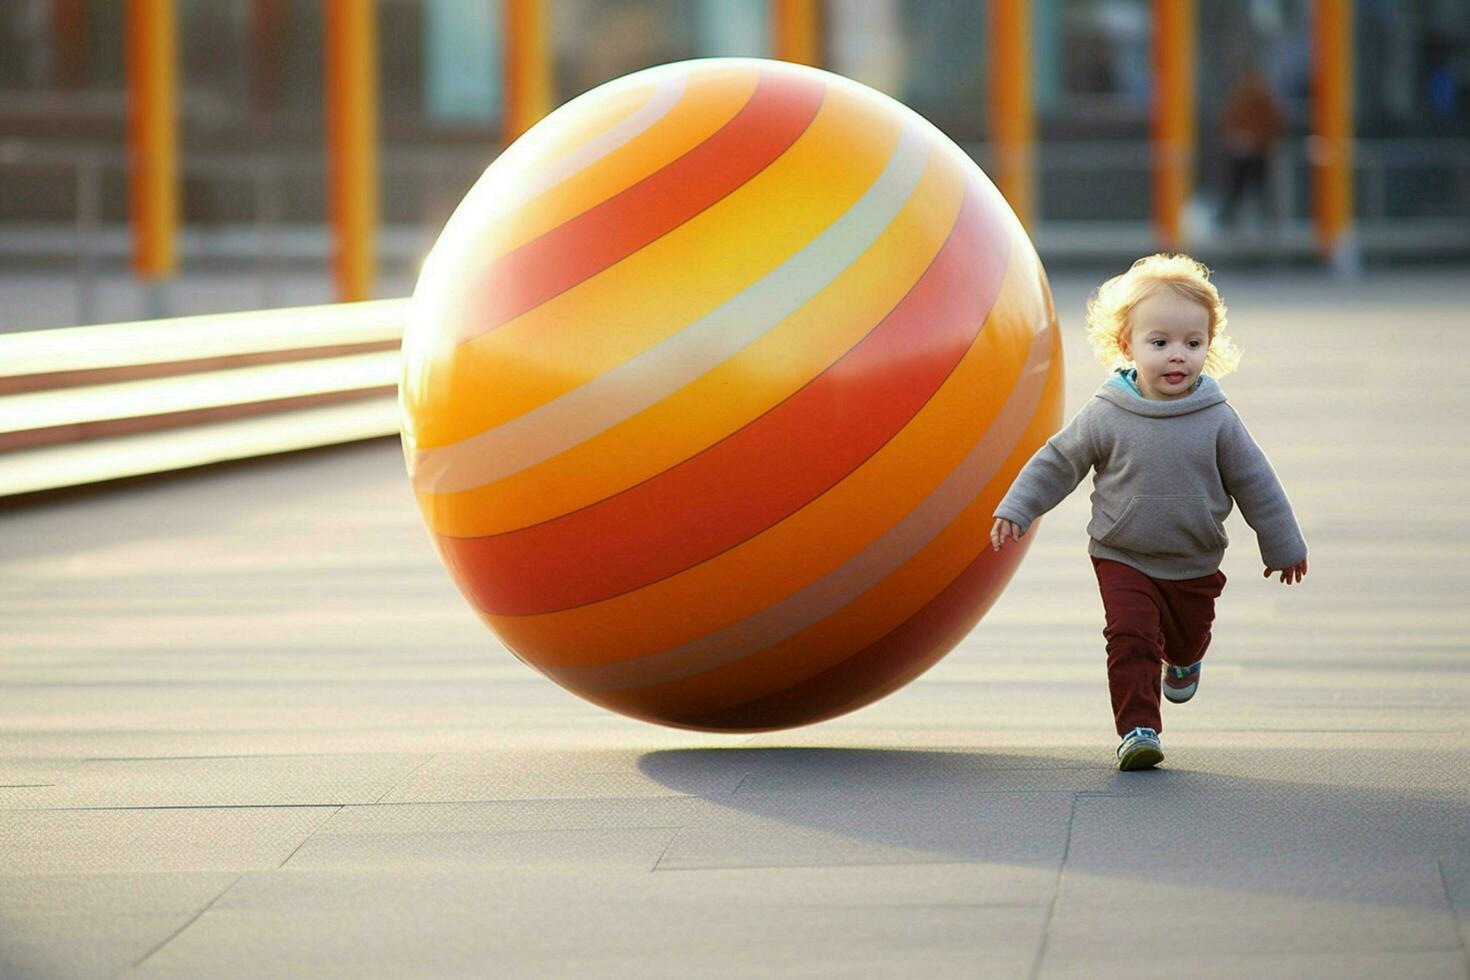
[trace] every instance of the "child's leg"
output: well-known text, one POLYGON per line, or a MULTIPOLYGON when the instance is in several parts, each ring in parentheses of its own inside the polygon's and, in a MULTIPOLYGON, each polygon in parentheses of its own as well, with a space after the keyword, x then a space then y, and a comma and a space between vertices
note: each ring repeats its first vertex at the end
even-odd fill
POLYGON ((1162 598, 1154 581, 1140 571, 1122 563, 1092 557, 1106 613, 1107 664, 1109 684, 1117 731, 1120 737, 1136 727, 1147 727, 1161 732, 1160 699, 1161 660, 1163 653, 1162 598))
POLYGON ((1162 610, 1163 656, 1166 661, 1177 666, 1189 666, 1202 659, 1210 643, 1215 610, 1215 600, 1223 591, 1227 579, 1222 570, 1210 575, 1186 580, 1156 582, 1165 603, 1162 610))

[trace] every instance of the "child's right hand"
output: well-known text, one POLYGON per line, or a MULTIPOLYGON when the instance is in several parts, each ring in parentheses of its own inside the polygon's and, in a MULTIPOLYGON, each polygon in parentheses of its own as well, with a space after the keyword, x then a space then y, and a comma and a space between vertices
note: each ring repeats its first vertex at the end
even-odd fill
POLYGON ((1299 563, 1293 566, 1280 568, 1267 567, 1264 571, 1263 578, 1279 572, 1282 584, 1293 584, 1302 580, 1306 576, 1308 565, 1308 559, 1304 557, 1299 563))
POLYGON ((997 517, 990 535, 993 549, 998 552, 1008 537, 1016 541, 1023 535, 1017 524, 997 517))

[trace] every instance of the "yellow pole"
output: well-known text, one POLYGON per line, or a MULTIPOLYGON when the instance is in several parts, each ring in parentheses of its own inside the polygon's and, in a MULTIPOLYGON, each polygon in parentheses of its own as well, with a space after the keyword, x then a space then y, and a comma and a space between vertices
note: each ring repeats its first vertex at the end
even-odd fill
POLYGON ((344 302, 370 299, 373 294, 375 275, 375 241, 378 221, 376 24, 373 0, 327 0, 325 30, 329 218, 332 228, 337 300, 344 302))
POLYGON ((505 53, 505 106, 502 129, 503 144, 508 145, 548 113, 553 106, 553 78, 547 6, 546 0, 504 0, 502 6, 505 53))
POLYGON ((1153 205, 1156 236, 1165 248, 1178 249, 1184 246, 1183 213, 1192 190, 1196 152, 1195 44, 1196 0, 1153 0, 1154 31, 1153 60, 1156 93, 1153 120, 1153 205))
POLYGON ((175 11, 173 0, 128 0, 126 34, 128 100, 129 186, 130 211, 133 230, 133 268, 140 279, 153 284, 171 276, 177 269, 176 238, 179 204, 177 144, 175 11))
POLYGON ((1348 242, 1353 220, 1353 33, 1351 0, 1315 0, 1312 11, 1312 23, 1315 51, 1313 70, 1312 144, 1314 219, 1321 249, 1328 257, 1336 257, 1348 242))
POLYGON ((818 0, 773 0, 772 23, 774 57, 779 60, 794 62, 818 67, 821 61, 820 40, 821 27, 818 0))
POLYGON ((989 4, 991 45, 989 61, 989 84, 992 143, 995 148, 993 167, 997 185, 1024 226, 1031 227, 1035 213, 1035 125, 1032 78, 1030 0, 994 0, 989 4))

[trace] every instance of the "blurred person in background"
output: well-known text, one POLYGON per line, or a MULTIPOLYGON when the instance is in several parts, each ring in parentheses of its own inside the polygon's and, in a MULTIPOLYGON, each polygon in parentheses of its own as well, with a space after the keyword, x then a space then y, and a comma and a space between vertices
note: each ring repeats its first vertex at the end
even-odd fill
POLYGON ((1248 194, 1254 194, 1259 200, 1262 213, 1269 227, 1276 228, 1279 219, 1269 192, 1267 176, 1270 157, 1286 130, 1286 113, 1258 67, 1248 66, 1240 75, 1225 104, 1222 116, 1222 139, 1226 162, 1225 188, 1217 217, 1218 224, 1224 228, 1233 228, 1240 200, 1248 194))

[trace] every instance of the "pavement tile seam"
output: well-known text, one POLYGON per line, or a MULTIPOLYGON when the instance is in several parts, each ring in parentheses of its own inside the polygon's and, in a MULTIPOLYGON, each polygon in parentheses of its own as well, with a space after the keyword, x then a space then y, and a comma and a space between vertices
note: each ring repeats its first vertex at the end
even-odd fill
POLYGON ((675 828, 653 863, 649 870, 650 874, 659 870, 659 866, 684 831, 685 827, 675 828))
POLYGON ((208 754, 192 755, 124 756, 87 757, 74 761, 74 764, 93 764, 155 762, 203 761, 226 760, 267 760, 309 758, 326 758, 339 759, 361 757, 365 761, 375 759, 375 755, 371 753, 358 753, 284 752, 278 753, 208 754))
MULTIPOLYGON (((987 867, 991 862, 968 860, 950 860, 941 858, 931 861, 868 861, 833 863, 773 864, 713 865, 709 866, 693 865, 677 865, 660 867, 656 869, 660 874, 687 872, 718 873, 737 873, 755 871, 810 871, 826 869, 848 869, 868 867, 876 868, 907 867, 919 868, 952 867, 987 867)), ((1015 861, 1006 863, 1022 865, 1026 862, 1015 861)))
POLYGON ((1470 978, 1470 945, 1467 945, 1467 935, 1470 935, 1470 904, 1464 904, 1456 900, 1456 894, 1449 884, 1449 873, 1444 860, 1436 861, 1446 902, 1452 911, 1458 925, 1458 948, 1466 969, 1466 976, 1470 978))
POLYGON ((137 969, 150 958, 183 933, 203 916, 228 892, 244 877, 243 873, 238 876, 182 925, 162 941, 147 951, 131 965, 130 969, 137 969))
MULTIPOLYGON (((98 913, 82 913, 60 910, 26 911, 7 913, 1 921, 6 925, 28 921, 85 920, 105 918, 111 920, 140 920, 177 919, 179 914, 156 911, 123 911, 109 910, 98 913)), ((195 915, 194 911, 190 909, 189 915, 195 915)))
POLYGON ((948 911, 969 909, 984 910, 999 910, 1004 909, 1033 911, 1045 908, 1045 904, 1017 902, 967 902, 905 902, 858 904, 825 903, 821 902, 802 902, 797 906, 803 909, 845 911, 875 911, 902 910, 906 912, 925 910, 939 910, 948 911))
POLYGON ((192 914, 212 895, 238 873, 102 872, 97 873, 7 872, 0 875, 0 923, 10 923, 22 918, 76 919, 80 918, 132 916, 149 918, 192 914))
MULTIPOLYGON (((74 812, 182 811, 235 810, 341 809, 349 805, 338 802, 310 802, 306 803, 248 804, 181 804, 159 805, 109 805, 58 807, 34 806, 28 807, 0 806, 0 813, 49 812, 53 813, 74 812)), ((363 806, 372 806, 377 804, 356 804, 363 806)))
POLYGON ((1040 766, 1021 769, 993 770, 964 768, 945 772, 916 772, 874 767, 826 772, 813 772, 801 769, 780 769, 773 767, 754 774, 745 784, 791 785, 804 791, 830 788, 877 789, 907 794, 919 791, 935 793, 952 793, 972 786, 983 786, 985 781, 1003 774, 1013 779, 1017 773, 1034 773, 1036 778, 1049 778, 1052 774, 1105 773, 1111 770, 1107 767, 1096 766, 1062 767, 1040 766))
MULTIPOLYGON (((1447 807, 1464 808, 1468 802, 1459 795, 1437 797, 1414 794, 1402 794, 1390 799, 1355 799, 1354 806, 1366 808, 1389 808, 1412 804, 1443 808, 1447 807)), ((1078 789, 1074 791, 1077 795, 1091 799, 1132 799, 1148 790, 1162 790, 1163 786, 1151 786, 1141 780, 1136 785, 1121 789, 1097 790, 1078 789)), ((1191 786, 1190 793, 1195 799, 1230 800, 1247 799, 1258 800, 1262 797, 1259 790, 1243 789, 1205 789, 1191 786)), ((1310 800, 1313 796, 1327 796, 1342 788, 1334 784, 1322 784, 1315 786, 1295 786, 1298 798, 1310 800)), ((1378 792, 1393 792, 1391 787, 1378 792)), ((1173 770, 1177 772, 1189 772, 1189 770, 1173 770)), ((1142 779, 1152 778, 1144 775, 1142 779)))
POLYGON ((158 937, 176 930, 179 914, 107 914, 99 916, 16 916, 7 919, 7 942, 0 945, 0 975, 12 980, 27 978, 97 977, 116 976, 137 957, 140 950, 156 943, 158 937))
POLYGON ((282 868, 308 843, 319 834, 328 823, 340 812, 340 807, 326 815, 320 823, 305 834, 302 839, 297 845, 277 866, 277 870, 282 868))
MULTIPOLYGON (((475 937, 457 943, 446 927, 470 925, 462 920, 400 919, 372 933, 355 919, 336 937, 313 936, 314 926, 336 931, 337 925, 309 915, 295 922, 278 913, 215 910, 203 919, 205 924, 149 970, 171 967, 176 975, 205 975, 206 965, 216 963, 220 953, 258 953, 257 970, 289 961, 297 967, 291 975, 567 976, 562 966, 575 960, 593 969, 577 976, 643 976, 663 965, 650 953, 648 929, 602 928, 594 921, 566 936, 553 934, 522 918, 510 924, 518 933, 481 929, 475 937)), ((874 909, 857 916, 847 908, 789 910, 782 921, 765 921, 762 937, 752 943, 748 922, 677 922, 659 929, 658 940, 673 947, 666 958, 686 965, 682 976, 700 976, 719 968, 736 968, 735 976, 810 976, 818 971, 827 976, 873 976, 871 965, 876 957, 907 968, 881 976, 926 976, 936 957, 953 961, 974 956, 988 945, 1018 947, 1031 932, 1037 909, 974 909, 941 907, 929 909, 874 909)))
MULTIPOLYGON (((1281 949, 1234 949, 1228 954, 1232 957, 1273 958, 1328 956, 1341 955, 1344 951, 1340 946, 1323 945, 1298 947, 1289 950, 1281 949)), ((1458 952, 1460 947, 1450 945, 1424 944, 1395 944, 1391 943, 1350 951, 1356 955, 1434 953, 1438 954, 1458 952)), ((1133 962, 1139 959, 1136 955, 1109 953, 1105 947, 1100 947, 1100 951, 1088 953, 1087 960, 1097 962, 1133 962)), ((1058 958, 1058 962, 1074 961, 1079 958, 1073 955, 1058 958)), ((1144 959, 1154 959, 1153 954, 1144 959)))
MULTIPOLYGON (((915 868, 949 866, 976 863, 969 861, 956 861, 940 858, 930 861, 918 859, 918 855, 909 854, 890 860, 877 860, 858 858, 841 863, 834 863, 829 860, 806 861, 794 859, 786 863, 685 863, 678 865, 661 867, 656 870, 661 875, 676 871, 710 873, 717 873, 737 871, 781 871, 797 873, 825 869, 915 868)), ((1037 904, 1023 907, 1041 909, 1045 905, 1037 904)), ((1024 861, 1040 860, 1038 858, 1025 858, 1024 861)))
POLYGON ((1030 980, 1035 980, 1040 975, 1046 960, 1052 924, 1055 918, 1056 909, 1061 892, 1062 881, 1066 871, 1066 865, 1070 854, 1076 814, 1078 794, 1073 793, 1069 810, 1067 829, 1063 851, 1052 888, 1051 900, 1047 907, 1047 912, 1042 928, 1037 950, 1029 974, 1030 980))
POLYGON ((1042 977, 1077 977, 1093 980, 1100 977, 1159 978, 1190 977, 1234 979, 1243 976, 1297 980, 1301 978, 1362 978, 1366 980, 1380 980, 1384 977, 1421 978, 1432 980, 1465 976, 1461 971, 1446 972, 1446 952, 1411 950, 1382 953, 1376 952, 1345 954, 1340 952, 1314 953, 1255 951, 1236 952, 1201 963, 1197 958, 1171 957, 1148 954, 1130 958, 1070 956, 1053 961, 1042 977))
POLYGON ((419 772, 437 758, 437 754, 430 754, 425 757, 407 773, 394 782, 390 782, 384 790, 373 802, 375 804, 380 803, 387 797, 400 787, 410 783, 419 772))
MULTIPOLYGON (((920 790, 895 790, 885 795, 906 800, 921 800, 956 797, 961 799, 985 797, 1038 796, 1054 796, 1061 792, 1070 792, 1059 787, 1037 787, 1033 788, 966 789, 944 792, 927 792, 920 790)), ((869 799, 884 795, 867 787, 844 787, 831 789, 824 793, 804 792, 798 789, 753 791, 741 794, 740 799, 748 801, 786 799, 798 799, 810 802, 818 797, 847 796, 869 799)), ((1088 795, 1124 795, 1111 793, 1092 793, 1082 790, 1075 790, 1088 795)))
POLYGON ((638 803, 654 800, 702 800, 708 798, 699 793, 672 793, 650 796, 526 796, 474 798, 447 800, 385 800, 373 803, 350 803, 334 804, 345 810, 365 810, 387 807, 440 807, 543 803, 629 802, 638 803))
POLYGON ((290 870, 341 870, 348 869, 400 871, 426 867, 499 869, 521 867, 531 871, 558 867, 585 869, 594 866, 613 867, 643 877, 649 865, 649 845, 663 848, 678 831, 677 827, 599 829, 561 832, 537 831, 506 834, 446 833, 387 835, 387 849, 376 847, 385 835, 320 835, 315 849, 304 849, 293 861, 290 870), (550 854, 539 846, 557 837, 564 837, 571 844, 559 843, 550 854), (495 843, 488 853, 477 845, 495 843), (513 850, 503 849, 506 844, 515 845, 513 850))
POLYGON ((590 831, 605 830, 625 831, 662 830, 680 831, 692 828, 684 825, 650 824, 619 822, 616 827, 547 827, 502 829, 402 830, 372 830, 320 831, 314 836, 325 837, 391 837, 411 834, 429 836, 458 836, 471 835, 488 838, 558 834, 584 834, 590 831))

